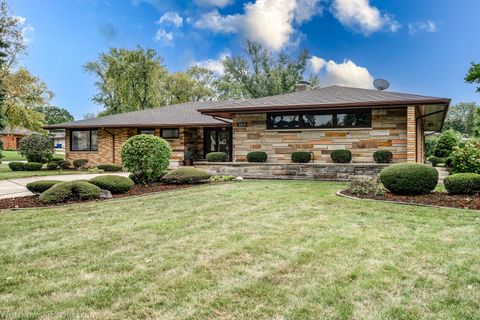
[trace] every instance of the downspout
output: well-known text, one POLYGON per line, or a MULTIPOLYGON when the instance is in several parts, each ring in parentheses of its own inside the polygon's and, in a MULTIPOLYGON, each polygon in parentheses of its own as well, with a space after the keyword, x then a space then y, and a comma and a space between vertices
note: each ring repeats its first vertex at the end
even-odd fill
POLYGON ((107 130, 103 128, 102 128, 105 132, 111 135, 112 139, 112 150, 113 148, 112 157, 112 162, 115 163, 115 134, 114 134, 107 130))

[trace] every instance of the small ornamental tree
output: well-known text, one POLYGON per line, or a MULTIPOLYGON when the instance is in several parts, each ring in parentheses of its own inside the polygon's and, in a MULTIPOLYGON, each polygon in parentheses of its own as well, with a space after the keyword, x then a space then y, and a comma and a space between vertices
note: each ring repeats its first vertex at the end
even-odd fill
POLYGON ((32 134, 21 139, 20 144, 19 153, 27 158, 28 162, 32 162, 45 163, 49 162, 49 160, 53 158, 54 152, 55 152, 53 139, 44 136, 39 134, 32 134))
POLYGON ((460 147, 455 147, 449 159, 452 169, 452 173, 475 173, 480 174, 480 148, 476 143, 472 141, 468 141, 464 146, 460 147))
POLYGON ((433 155, 434 155, 440 158, 445 158, 449 157, 453 150, 453 147, 457 145, 459 141, 458 136, 456 132, 452 130, 447 130, 442 133, 437 142, 433 151, 433 155))
POLYGON ((171 149, 169 144, 164 139, 150 135, 141 134, 131 137, 126 141, 121 150, 121 155, 123 166, 135 176, 137 181, 142 184, 147 184, 155 181, 163 175, 169 164, 169 160, 171 155, 171 149))

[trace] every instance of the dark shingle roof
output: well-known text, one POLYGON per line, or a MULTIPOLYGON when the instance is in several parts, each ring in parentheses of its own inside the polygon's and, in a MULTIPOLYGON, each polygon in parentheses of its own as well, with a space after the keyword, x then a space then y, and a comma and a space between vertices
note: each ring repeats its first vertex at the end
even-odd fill
POLYGON ((0 131, 0 134, 5 135, 20 135, 25 136, 33 134, 34 132, 28 129, 19 128, 15 128, 5 127, 4 129, 0 131))

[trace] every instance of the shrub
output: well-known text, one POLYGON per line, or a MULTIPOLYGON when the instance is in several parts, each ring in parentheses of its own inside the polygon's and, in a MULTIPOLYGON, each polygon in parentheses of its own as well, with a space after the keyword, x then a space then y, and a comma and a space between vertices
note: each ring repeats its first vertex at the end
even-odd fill
POLYGON ((262 151, 252 151, 254 152, 249 152, 247 155, 247 161, 250 162, 266 162, 268 157, 266 153, 262 151))
POLYGON ((52 139, 38 134, 34 134, 24 137, 20 141, 19 153, 27 158, 29 162, 47 163, 53 156, 55 151, 54 144, 52 139))
POLYGON ((444 183, 446 190, 451 194, 475 194, 480 193, 480 174, 472 173, 458 173, 445 178, 444 183))
POLYGON ((84 166, 88 163, 89 160, 87 159, 77 159, 73 161, 73 164, 74 168, 78 169, 84 166))
POLYGON ((175 170, 169 172, 163 176, 161 180, 166 183, 171 184, 191 184, 200 183, 206 181, 212 176, 205 171, 194 168, 182 167, 175 170))
POLYGON ((433 155, 434 150, 437 142, 438 141, 438 137, 432 136, 430 135, 425 138, 425 156, 428 157, 432 155, 433 155))
POLYGON ((131 137, 127 140, 123 146, 121 152, 122 161, 125 168, 129 171, 133 173, 142 184, 147 184, 155 181, 161 176, 168 167, 171 154, 171 150, 169 144, 163 139, 155 136, 142 134, 131 137))
POLYGON ((27 171, 37 171, 41 170, 43 165, 42 163, 32 162, 27 162, 29 163, 24 163, 24 170, 27 171))
POLYGON ((229 182, 234 180, 236 178, 232 176, 213 176, 208 180, 211 182, 229 182))
POLYGON ((452 153, 453 149, 454 146, 458 145, 459 140, 458 136, 456 132, 452 130, 447 130, 442 133, 437 141, 437 142, 433 151, 433 155, 434 155, 441 158, 447 158, 452 153))
POLYGON ((118 164, 110 163, 106 163, 104 164, 99 164, 95 167, 97 168, 104 171, 109 172, 117 172, 122 171, 122 166, 118 164))
POLYGON ((27 184, 26 187, 29 191, 34 192, 32 193, 40 194, 49 189, 56 184, 60 183, 63 181, 55 180, 41 180, 39 181, 35 181, 27 184))
POLYGON ((393 153, 387 150, 378 150, 374 152, 373 157, 376 163, 390 163, 393 157, 393 153))
POLYGON ((88 167, 90 168, 85 168, 81 170, 86 170, 90 173, 95 174, 103 173, 105 171, 96 167, 88 167))
POLYGON ((56 184, 49 189, 42 193, 39 198, 41 202, 48 204, 65 202, 69 201, 78 200, 85 200, 96 199, 100 197, 101 192, 100 188, 88 182, 84 181, 70 181, 66 182, 63 182, 56 184))
POLYGON ((52 162, 48 162, 46 166, 47 170, 55 170, 59 168, 60 167, 58 162, 50 161, 52 162))
POLYGON ((412 195, 425 194, 431 192, 436 187, 438 180, 438 173, 436 169, 428 165, 416 163, 402 163, 398 164, 392 165, 382 170, 380 174, 380 180, 385 187, 394 194, 405 195, 412 195))
POLYGON ((134 182, 129 178, 121 176, 113 175, 104 175, 96 177, 89 180, 89 182, 103 189, 108 190, 113 194, 120 194, 128 192, 134 185, 134 182))
POLYGON ((427 159, 434 167, 439 166, 437 165, 445 162, 445 159, 432 155, 431 157, 430 155, 427 159))
POLYGON ((352 159, 352 155, 350 151, 349 150, 345 150, 339 149, 341 150, 334 150, 331 154, 331 158, 333 162, 338 163, 350 163, 352 159))
POLYGON ((11 162, 8 164, 10 169, 13 171, 24 171, 25 169, 25 163, 19 162, 11 162))
POLYGON ((364 178, 355 179, 351 181, 349 189, 353 194, 366 195, 373 195, 377 196, 385 194, 385 189, 379 181, 377 177, 362 177, 364 178))
POLYGON ((291 156, 292 162, 297 163, 307 163, 311 161, 312 156, 310 152, 293 152, 291 156))
POLYGON ((469 141, 462 147, 454 147, 454 151, 452 153, 449 158, 451 162, 452 173, 480 173, 480 150, 477 145, 473 142, 469 141))
POLYGON ((67 169, 71 167, 71 162, 67 160, 63 160, 65 161, 58 162, 60 168, 63 169, 67 169))
POLYGON ((206 155, 206 160, 209 162, 224 162, 228 161, 228 156, 226 153, 222 152, 211 152, 206 155))

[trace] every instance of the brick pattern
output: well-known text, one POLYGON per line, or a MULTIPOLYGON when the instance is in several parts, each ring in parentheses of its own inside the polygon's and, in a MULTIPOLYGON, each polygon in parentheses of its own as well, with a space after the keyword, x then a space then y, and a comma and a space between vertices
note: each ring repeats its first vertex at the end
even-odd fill
POLYGON ((18 135, 2 135, 1 138, 1 140, 3 144, 3 150, 17 150, 19 146, 17 142, 22 138, 26 136, 18 135))
POLYGON ((269 157, 267 161, 273 163, 291 163, 291 153, 295 151, 303 151, 314 152, 314 163, 326 163, 331 162, 330 155, 333 150, 340 149, 347 149, 352 152, 353 162, 360 163, 373 162, 373 152, 379 149, 390 150, 393 154, 393 162, 403 162, 407 160, 407 108, 400 108, 396 109, 372 109, 372 128, 334 129, 266 130, 266 114, 235 114, 233 121, 233 157, 235 161, 245 161, 248 152, 256 150, 265 151, 269 157))

